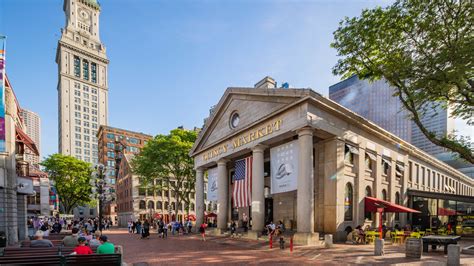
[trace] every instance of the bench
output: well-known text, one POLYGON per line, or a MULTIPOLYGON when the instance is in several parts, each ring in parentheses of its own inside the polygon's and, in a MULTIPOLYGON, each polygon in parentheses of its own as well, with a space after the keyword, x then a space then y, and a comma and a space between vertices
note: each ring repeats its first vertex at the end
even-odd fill
POLYGON ((113 266, 121 266, 122 262, 122 258, 121 254, 94 254, 90 255, 49 255, 29 257, 30 256, 14 256, 0 257, 0 265, 12 265, 10 264, 19 265, 72 265, 113 266))

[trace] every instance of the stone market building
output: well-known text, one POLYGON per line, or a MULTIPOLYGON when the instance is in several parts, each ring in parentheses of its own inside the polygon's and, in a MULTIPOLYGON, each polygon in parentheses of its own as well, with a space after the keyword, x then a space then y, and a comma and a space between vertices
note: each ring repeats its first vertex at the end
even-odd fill
MULTIPOLYGON (((365 225, 378 226, 378 214, 364 212, 364 197, 369 196, 410 207, 410 193, 418 191, 425 193, 438 193, 449 197, 458 195, 467 198, 474 195, 474 182, 458 171, 364 118, 310 89, 288 89, 276 88, 276 83, 271 77, 266 77, 252 88, 228 88, 205 124, 190 154, 194 158, 196 173, 196 206, 197 224, 202 223, 204 218, 204 171, 217 170, 217 194, 218 209, 217 226, 220 231, 226 230, 231 220, 241 220, 244 212, 252 218, 252 229, 247 236, 256 237, 268 221, 284 221, 288 228, 296 231, 295 242, 304 244, 317 243, 319 233, 333 234, 336 240, 345 240, 345 228, 365 225), (252 161, 251 207, 234 208, 232 195, 236 161, 250 156, 252 161)), ((412 223, 410 215, 388 213, 383 215, 384 223, 390 226, 412 223)))

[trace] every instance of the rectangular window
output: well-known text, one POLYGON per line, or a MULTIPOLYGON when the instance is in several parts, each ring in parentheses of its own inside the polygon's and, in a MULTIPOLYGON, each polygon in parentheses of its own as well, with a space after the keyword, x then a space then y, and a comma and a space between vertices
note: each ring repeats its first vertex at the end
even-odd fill
POLYGON ((89 87, 85 85, 83 87, 83 91, 85 92, 89 92, 89 87))
POLYGON ((76 132, 75 137, 76 139, 80 140, 81 139, 81 135, 77 133, 76 132))
POLYGON ((85 141, 90 141, 90 136, 85 135, 84 138, 85 141))
POLYGON ((76 97, 75 98, 75 103, 80 104, 81 102, 80 98, 76 97))
POLYGON ((75 116, 76 118, 80 118, 81 116, 80 112, 75 112, 75 116))
POLYGON ((107 138, 110 139, 114 139, 115 137, 115 135, 111 133, 107 133, 107 138))
POLYGON ((114 144, 110 142, 108 142, 106 146, 107 146, 107 148, 113 149, 114 148, 114 144))
POLYGON ((81 154, 81 149, 79 148, 75 148, 76 155, 77 154, 81 154))
POLYGON ((91 63, 91 80, 93 83, 97 83, 97 67, 96 63, 91 63))
POLYGON ((92 135, 97 136, 97 132, 98 133, 96 130, 92 130, 92 135))
POLYGON ((81 127, 77 126, 75 128, 76 133, 77 132, 81 132, 81 127))
POLYGON ((413 177, 412 164, 412 162, 409 162, 409 181, 411 182, 413 177))
POLYGON ((98 145, 96 144, 92 144, 92 148, 96 150, 98 149, 98 145))
POLYGON ((93 115, 97 115, 98 111, 97 113, 97 110, 93 109, 92 112, 93 115))
POLYGON ((107 164, 109 167, 114 167, 115 165, 115 161, 111 160, 109 160, 108 159, 107 164))
POLYGON ((85 156, 86 155, 90 155, 90 150, 86 149, 84 151, 85 156))
POLYGON ((75 146, 80 147, 81 147, 81 141, 75 141, 75 146))
POLYGON ((95 102, 93 102, 92 105, 93 108, 97 108, 98 106, 99 105, 95 102))
POLYGON ((77 104, 75 104, 75 109, 76 111, 80 111, 81 110, 81 106, 77 104))
POLYGON ((108 150, 107 155, 109 158, 114 158, 115 157, 115 153, 113 151, 109 151, 108 150))
POLYGON ((139 140, 135 138, 130 138, 129 141, 130 143, 135 144, 139 144, 139 140))
POLYGON ((75 124, 77 125, 81 125, 81 120, 79 119, 75 119, 75 124))
MULTIPOLYGON (((79 89, 80 89, 80 83, 76 82, 74 84, 74 88, 79 89)), ((80 93, 79 94, 80 96, 80 93)))
POLYGON ((97 122, 98 120, 96 116, 93 116, 92 119, 93 122, 97 122))
POLYGON ((74 56, 74 73, 76 77, 80 77, 80 63, 81 65, 80 58, 78 56, 74 56))
POLYGON ((89 108, 87 107, 83 107, 83 112, 89 113, 87 112, 89 112, 89 108))
POLYGON ((89 62, 87 60, 83 60, 83 77, 85 80, 89 80, 89 62))
POLYGON ((85 121, 83 121, 83 125, 86 127, 89 127, 90 126, 89 122, 85 121))
POLYGON ((92 161, 90 159, 90 157, 86 157, 88 156, 84 157, 84 161, 88 162, 92 161))
POLYGON ((89 99, 89 94, 88 93, 84 93, 83 95, 85 99, 89 99))
MULTIPOLYGON (((92 88, 91 91, 93 94, 97 94, 97 89, 96 88, 92 88)), ((97 96, 92 96, 95 97, 96 97, 96 101, 97 100, 97 96)))
POLYGON ((89 120, 89 115, 88 114, 84 114, 83 117, 84 119, 89 120))
POLYGON ((85 135, 86 134, 90 134, 90 130, 86 128, 84 130, 85 135))
POLYGON ((97 129, 98 127, 98 125, 94 123, 92 123, 92 128, 97 129))
POLYGON ((86 142, 85 144, 84 142, 84 148, 90 148, 90 143, 86 142))
POLYGON ((81 94, 82 93, 78 90, 75 90, 75 96, 80 96, 81 94))
POLYGON ((84 105, 89 106, 89 101, 88 100, 84 100, 83 103, 84 105))
POLYGON ((94 157, 97 157, 98 156, 98 152, 97 151, 93 151, 92 153, 94 157))

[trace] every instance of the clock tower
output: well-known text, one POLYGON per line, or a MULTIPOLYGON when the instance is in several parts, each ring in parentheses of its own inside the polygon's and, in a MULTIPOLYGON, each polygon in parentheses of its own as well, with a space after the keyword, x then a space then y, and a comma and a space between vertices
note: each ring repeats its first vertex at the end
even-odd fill
POLYGON ((58 43, 56 58, 58 66, 58 99, 59 148, 59 152, 66 155, 70 155, 87 162, 98 163, 98 146, 97 133, 100 125, 107 125, 108 121, 108 62, 105 45, 100 41, 99 28, 99 19, 101 7, 97 0, 64 0, 63 8, 66 18, 65 26, 61 31, 61 37, 58 43))

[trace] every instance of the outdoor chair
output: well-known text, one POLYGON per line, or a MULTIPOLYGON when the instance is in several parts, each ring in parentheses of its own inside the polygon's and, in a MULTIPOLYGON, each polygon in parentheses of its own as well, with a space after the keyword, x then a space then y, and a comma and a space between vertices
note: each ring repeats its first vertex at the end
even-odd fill
POLYGON ((402 244, 402 238, 403 232, 397 231, 396 232, 392 232, 391 239, 392 237, 392 243, 394 244, 398 243, 402 244))
POLYGON ((413 232, 410 234, 410 238, 420 238, 421 236, 419 232, 413 232))
POLYGON ((419 234, 420 232, 420 237, 426 236, 425 235, 425 231, 420 231, 419 234))
POLYGON ((376 238, 377 232, 373 231, 367 231, 366 234, 366 243, 369 244, 374 243, 376 238))

